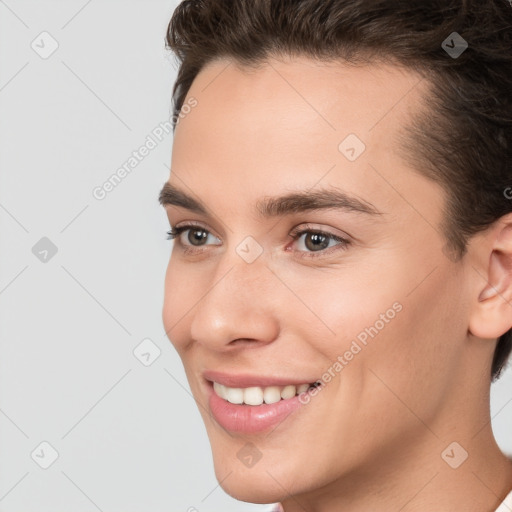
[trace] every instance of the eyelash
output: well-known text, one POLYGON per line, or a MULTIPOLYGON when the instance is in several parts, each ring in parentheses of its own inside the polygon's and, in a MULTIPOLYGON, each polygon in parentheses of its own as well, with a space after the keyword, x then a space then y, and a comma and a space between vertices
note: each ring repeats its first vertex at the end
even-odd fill
MULTIPOLYGON (((312 234, 320 234, 325 236, 330 239, 340 242, 340 244, 317 251, 297 251, 301 257, 313 258, 324 257, 331 254, 331 252, 339 250, 346 250, 350 244, 350 241, 344 238, 319 229, 307 228, 308 229, 303 228, 299 230, 295 228, 290 234, 294 241, 298 240, 302 235, 307 233, 312 234)), ((172 227, 167 233, 167 239, 170 240, 177 238, 182 233, 190 229, 194 229, 203 231, 211 235, 211 232, 201 226, 192 224, 187 224, 177 227, 172 227)), ((195 249, 180 243, 185 253, 190 254, 201 252, 203 249, 195 249)))

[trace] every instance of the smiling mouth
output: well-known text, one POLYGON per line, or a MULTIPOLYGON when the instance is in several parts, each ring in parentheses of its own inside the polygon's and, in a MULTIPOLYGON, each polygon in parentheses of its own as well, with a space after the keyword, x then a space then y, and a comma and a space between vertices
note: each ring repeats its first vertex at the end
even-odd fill
POLYGON ((230 403, 240 405, 258 406, 264 404, 273 404, 283 400, 287 400, 301 394, 306 392, 310 389, 322 386, 322 383, 318 381, 309 384, 307 383, 296 385, 275 386, 238 388, 229 387, 213 381, 213 389, 216 395, 230 403))

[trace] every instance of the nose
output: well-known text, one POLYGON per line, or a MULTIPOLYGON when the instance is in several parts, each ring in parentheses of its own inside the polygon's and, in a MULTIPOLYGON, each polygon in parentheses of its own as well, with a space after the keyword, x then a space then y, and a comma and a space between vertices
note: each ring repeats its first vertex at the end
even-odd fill
POLYGON ((207 289, 204 289, 202 298, 194 309, 194 315, 190 325, 190 335, 192 340, 214 350, 232 350, 234 346, 242 346, 248 343, 264 345, 276 339, 279 333, 278 313, 280 300, 276 293, 276 278, 266 265, 262 257, 251 263, 247 263, 235 253, 218 265, 209 282, 207 289))

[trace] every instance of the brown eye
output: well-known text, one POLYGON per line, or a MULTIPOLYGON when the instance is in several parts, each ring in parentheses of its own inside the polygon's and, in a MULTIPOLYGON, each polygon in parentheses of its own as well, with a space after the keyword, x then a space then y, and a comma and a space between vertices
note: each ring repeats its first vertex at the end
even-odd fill
POLYGON ((220 241, 220 240, 204 228, 200 226, 188 224, 190 225, 185 225, 171 228, 167 233, 167 239, 177 239, 178 243, 184 247, 188 247, 192 246, 199 247, 207 245, 219 245, 220 241), (205 243, 208 239, 208 237, 212 237, 218 241, 219 243, 209 244, 205 243), (185 237, 180 236, 184 233, 187 233, 185 237))
POLYGON ((307 232, 304 240, 304 244, 308 249, 312 251, 323 250, 329 246, 329 237, 321 233, 315 232, 307 232))
POLYGON ((196 228, 194 229, 188 229, 188 234, 187 238, 188 242, 192 245, 196 245, 197 246, 202 245, 202 242, 207 239, 209 233, 205 230, 200 228, 196 228))
POLYGON ((348 243, 348 241, 336 235, 320 231, 308 230, 304 230, 295 234, 294 237, 299 243, 301 250, 306 249, 306 251, 319 252, 336 245, 342 245, 348 243))
POLYGON ((298 247, 295 253, 301 257, 320 257, 329 255, 338 250, 346 250, 350 244, 349 240, 328 232, 311 228, 309 229, 296 230, 290 234, 298 247))

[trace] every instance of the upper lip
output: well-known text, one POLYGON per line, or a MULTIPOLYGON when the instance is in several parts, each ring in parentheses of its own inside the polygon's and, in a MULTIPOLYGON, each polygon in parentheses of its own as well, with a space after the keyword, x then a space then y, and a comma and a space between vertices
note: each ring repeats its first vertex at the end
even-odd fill
POLYGON ((236 388, 259 387, 297 385, 306 383, 309 384, 314 382, 318 379, 306 380, 308 379, 299 379, 291 377, 282 377, 242 374, 230 374, 212 370, 205 370, 202 375, 206 380, 219 383, 228 387, 236 388))

